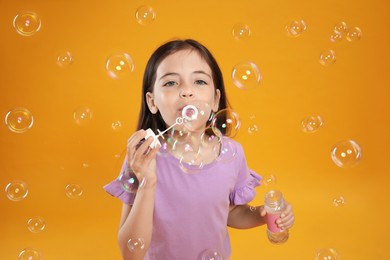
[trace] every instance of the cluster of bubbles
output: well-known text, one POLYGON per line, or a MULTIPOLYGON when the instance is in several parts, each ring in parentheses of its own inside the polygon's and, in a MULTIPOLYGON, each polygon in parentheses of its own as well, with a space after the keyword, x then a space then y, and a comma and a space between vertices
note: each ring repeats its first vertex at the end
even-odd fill
MULTIPOLYGON (((232 137, 236 136, 240 127, 240 119, 237 113, 230 109, 221 110, 210 118, 210 107, 206 104, 195 104, 199 112, 198 117, 183 121, 184 128, 175 128, 159 137, 162 146, 159 151, 159 156, 166 156, 169 152, 179 158, 179 165, 183 172, 191 174, 198 173, 208 162, 202 161, 200 153, 206 150, 211 151, 213 160, 225 163, 231 162, 235 158, 236 152, 235 147, 230 140, 222 137, 232 137), (196 131, 199 122, 203 123, 205 119, 208 123, 207 128, 201 135, 191 133, 196 131)), ((258 65, 252 61, 237 63, 233 68, 231 76, 234 85, 238 88, 244 90, 254 89, 260 85, 262 78, 258 65)), ((336 144, 331 151, 331 159, 338 167, 345 168, 354 166, 361 160, 361 149, 355 140, 346 140, 336 144)), ((136 68, 130 55, 125 52, 118 52, 108 57, 105 64, 105 68, 109 77, 116 80, 128 77, 136 68)), ((15 133, 23 133, 32 128, 34 121, 32 113, 27 108, 19 107, 8 112, 5 117, 5 123, 9 130, 15 133)), ((35 12, 27 11, 16 15, 13 21, 13 26, 18 34, 24 36, 33 36, 41 29, 41 19, 35 12)), ((349 27, 346 22, 342 21, 334 25, 329 40, 333 42, 339 42, 344 38, 349 42, 354 42, 360 40, 363 34, 359 27, 349 27)), ((26 183, 22 181, 11 181, 5 188, 7 198, 12 201, 20 201, 26 198, 28 191, 26 183)), ((145 184, 144 179, 139 182, 136 175, 131 172, 123 172, 118 178, 124 191, 134 193, 145 184)), ((135 21, 143 26, 152 24, 156 18, 156 11, 150 6, 140 6, 135 13, 135 21)), ((311 115, 301 120, 301 130, 305 133, 313 133, 324 127, 324 121, 320 115, 311 115)), ((83 126, 89 124, 92 119, 92 111, 86 106, 80 106, 74 110, 73 115, 74 122, 78 125, 83 126)), ((290 37, 296 38, 308 30, 305 20, 295 20, 285 26, 285 33, 290 37)), ((238 22, 232 29, 232 35, 235 40, 242 41, 251 37, 252 32, 249 26, 238 22)), ((44 230, 46 223, 42 217, 31 217, 27 223, 28 229, 35 234, 44 230)), ((317 250, 315 260, 334 260, 339 259, 338 253, 332 248, 317 250)), ((320 53, 319 61, 321 65, 328 66, 336 63, 336 55, 334 50, 325 50, 320 53)), ((56 62, 59 67, 65 68, 73 64, 73 54, 67 50, 58 54, 56 62)), ((65 188, 65 193, 68 198, 73 199, 80 198, 84 192, 79 184, 68 184, 65 188)), ((40 252, 30 248, 24 248, 19 255, 19 259, 40 259, 40 252)), ((202 260, 216 260, 223 259, 222 255, 216 250, 210 249, 202 253, 202 260)), ((128 250, 133 251, 144 249, 144 242, 142 238, 128 240, 128 250)), ((277 178, 273 175, 263 177, 261 185, 267 186, 275 183, 277 178)), ((340 196, 333 199, 333 205, 338 206, 345 205, 345 199, 340 196)), ((119 120, 112 122, 111 128, 116 131, 121 129, 123 123, 119 120)), ((251 124, 248 128, 248 133, 253 134, 259 131, 257 124, 251 124)), ((192 114, 186 115, 191 118, 192 114)))
MULTIPOLYGON (((333 41, 333 43, 342 41, 343 38, 347 39, 348 42, 354 42, 360 40, 362 36, 362 32, 360 28, 359 27, 355 27, 349 28, 349 27, 346 22, 342 21, 340 21, 333 26, 332 31, 332 32, 329 38, 332 43, 333 41)), ((324 66, 328 66, 334 64, 336 61, 336 55, 334 50, 330 49, 331 50, 325 50, 321 52, 319 60, 320 64, 324 66)))

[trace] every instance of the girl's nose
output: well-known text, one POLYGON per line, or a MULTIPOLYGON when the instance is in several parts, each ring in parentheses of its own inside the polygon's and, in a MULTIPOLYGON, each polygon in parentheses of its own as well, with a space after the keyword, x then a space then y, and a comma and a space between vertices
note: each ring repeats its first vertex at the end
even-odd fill
POLYGON ((193 96, 193 90, 192 92, 191 88, 185 88, 185 89, 183 88, 180 92, 180 94, 179 94, 181 98, 192 98, 193 96))

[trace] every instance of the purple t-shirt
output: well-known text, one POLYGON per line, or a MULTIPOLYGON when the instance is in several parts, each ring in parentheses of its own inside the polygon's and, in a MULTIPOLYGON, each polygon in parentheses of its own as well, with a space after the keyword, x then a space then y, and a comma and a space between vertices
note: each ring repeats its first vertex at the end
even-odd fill
MULTIPOLYGON (((179 160, 170 154, 158 155, 156 160, 157 166, 157 182, 155 196, 152 236, 151 244, 144 259, 172 260, 181 259, 201 259, 206 250, 213 250, 221 254, 224 259, 229 259, 231 252, 230 241, 227 228, 227 222, 229 211, 229 205, 241 205, 250 202, 256 195, 255 187, 259 186, 261 177, 248 168, 242 146, 234 140, 224 137, 223 139, 221 151, 236 152, 232 160, 227 160, 222 156, 228 156, 232 159, 232 154, 226 155, 220 154, 219 159, 204 166, 201 171, 195 174, 184 173, 179 166, 179 160)), ((130 193, 123 191, 120 180, 115 180, 103 187, 108 193, 131 205, 135 199, 136 193, 130 193)), ((122 171, 129 171, 126 160, 123 165, 122 171)))

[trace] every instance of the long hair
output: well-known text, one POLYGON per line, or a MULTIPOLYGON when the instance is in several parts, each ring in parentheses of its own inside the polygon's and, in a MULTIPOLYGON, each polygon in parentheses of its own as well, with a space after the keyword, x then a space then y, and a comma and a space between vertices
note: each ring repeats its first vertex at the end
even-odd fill
POLYGON ((216 90, 217 88, 220 92, 220 100, 218 110, 229 108, 230 106, 226 96, 225 88, 222 73, 214 57, 208 49, 197 41, 191 39, 177 40, 170 41, 162 45, 158 48, 155 51, 151 56, 146 66, 143 79, 142 90, 142 96, 141 107, 138 121, 137 130, 151 128, 156 133, 158 128, 161 132, 166 129, 166 125, 159 111, 155 114, 151 113, 148 107, 146 99, 146 93, 149 92, 153 93, 153 89, 155 82, 157 69, 161 62, 168 56, 182 50, 194 50, 205 60, 211 69, 213 82, 216 90))

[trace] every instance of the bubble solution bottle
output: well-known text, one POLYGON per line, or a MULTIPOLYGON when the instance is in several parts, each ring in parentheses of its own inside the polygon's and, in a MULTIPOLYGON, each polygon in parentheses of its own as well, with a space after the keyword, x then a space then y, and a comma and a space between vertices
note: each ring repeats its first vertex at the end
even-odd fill
POLYGON ((274 190, 269 190, 265 195, 265 201, 264 206, 267 213, 266 215, 267 231, 267 235, 270 242, 276 244, 281 244, 287 241, 289 237, 289 231, 285 230, 279 229, 276 223, 276 221, 285 208, 285 204, 284 200, 283 195, 280 191, 274 190))

